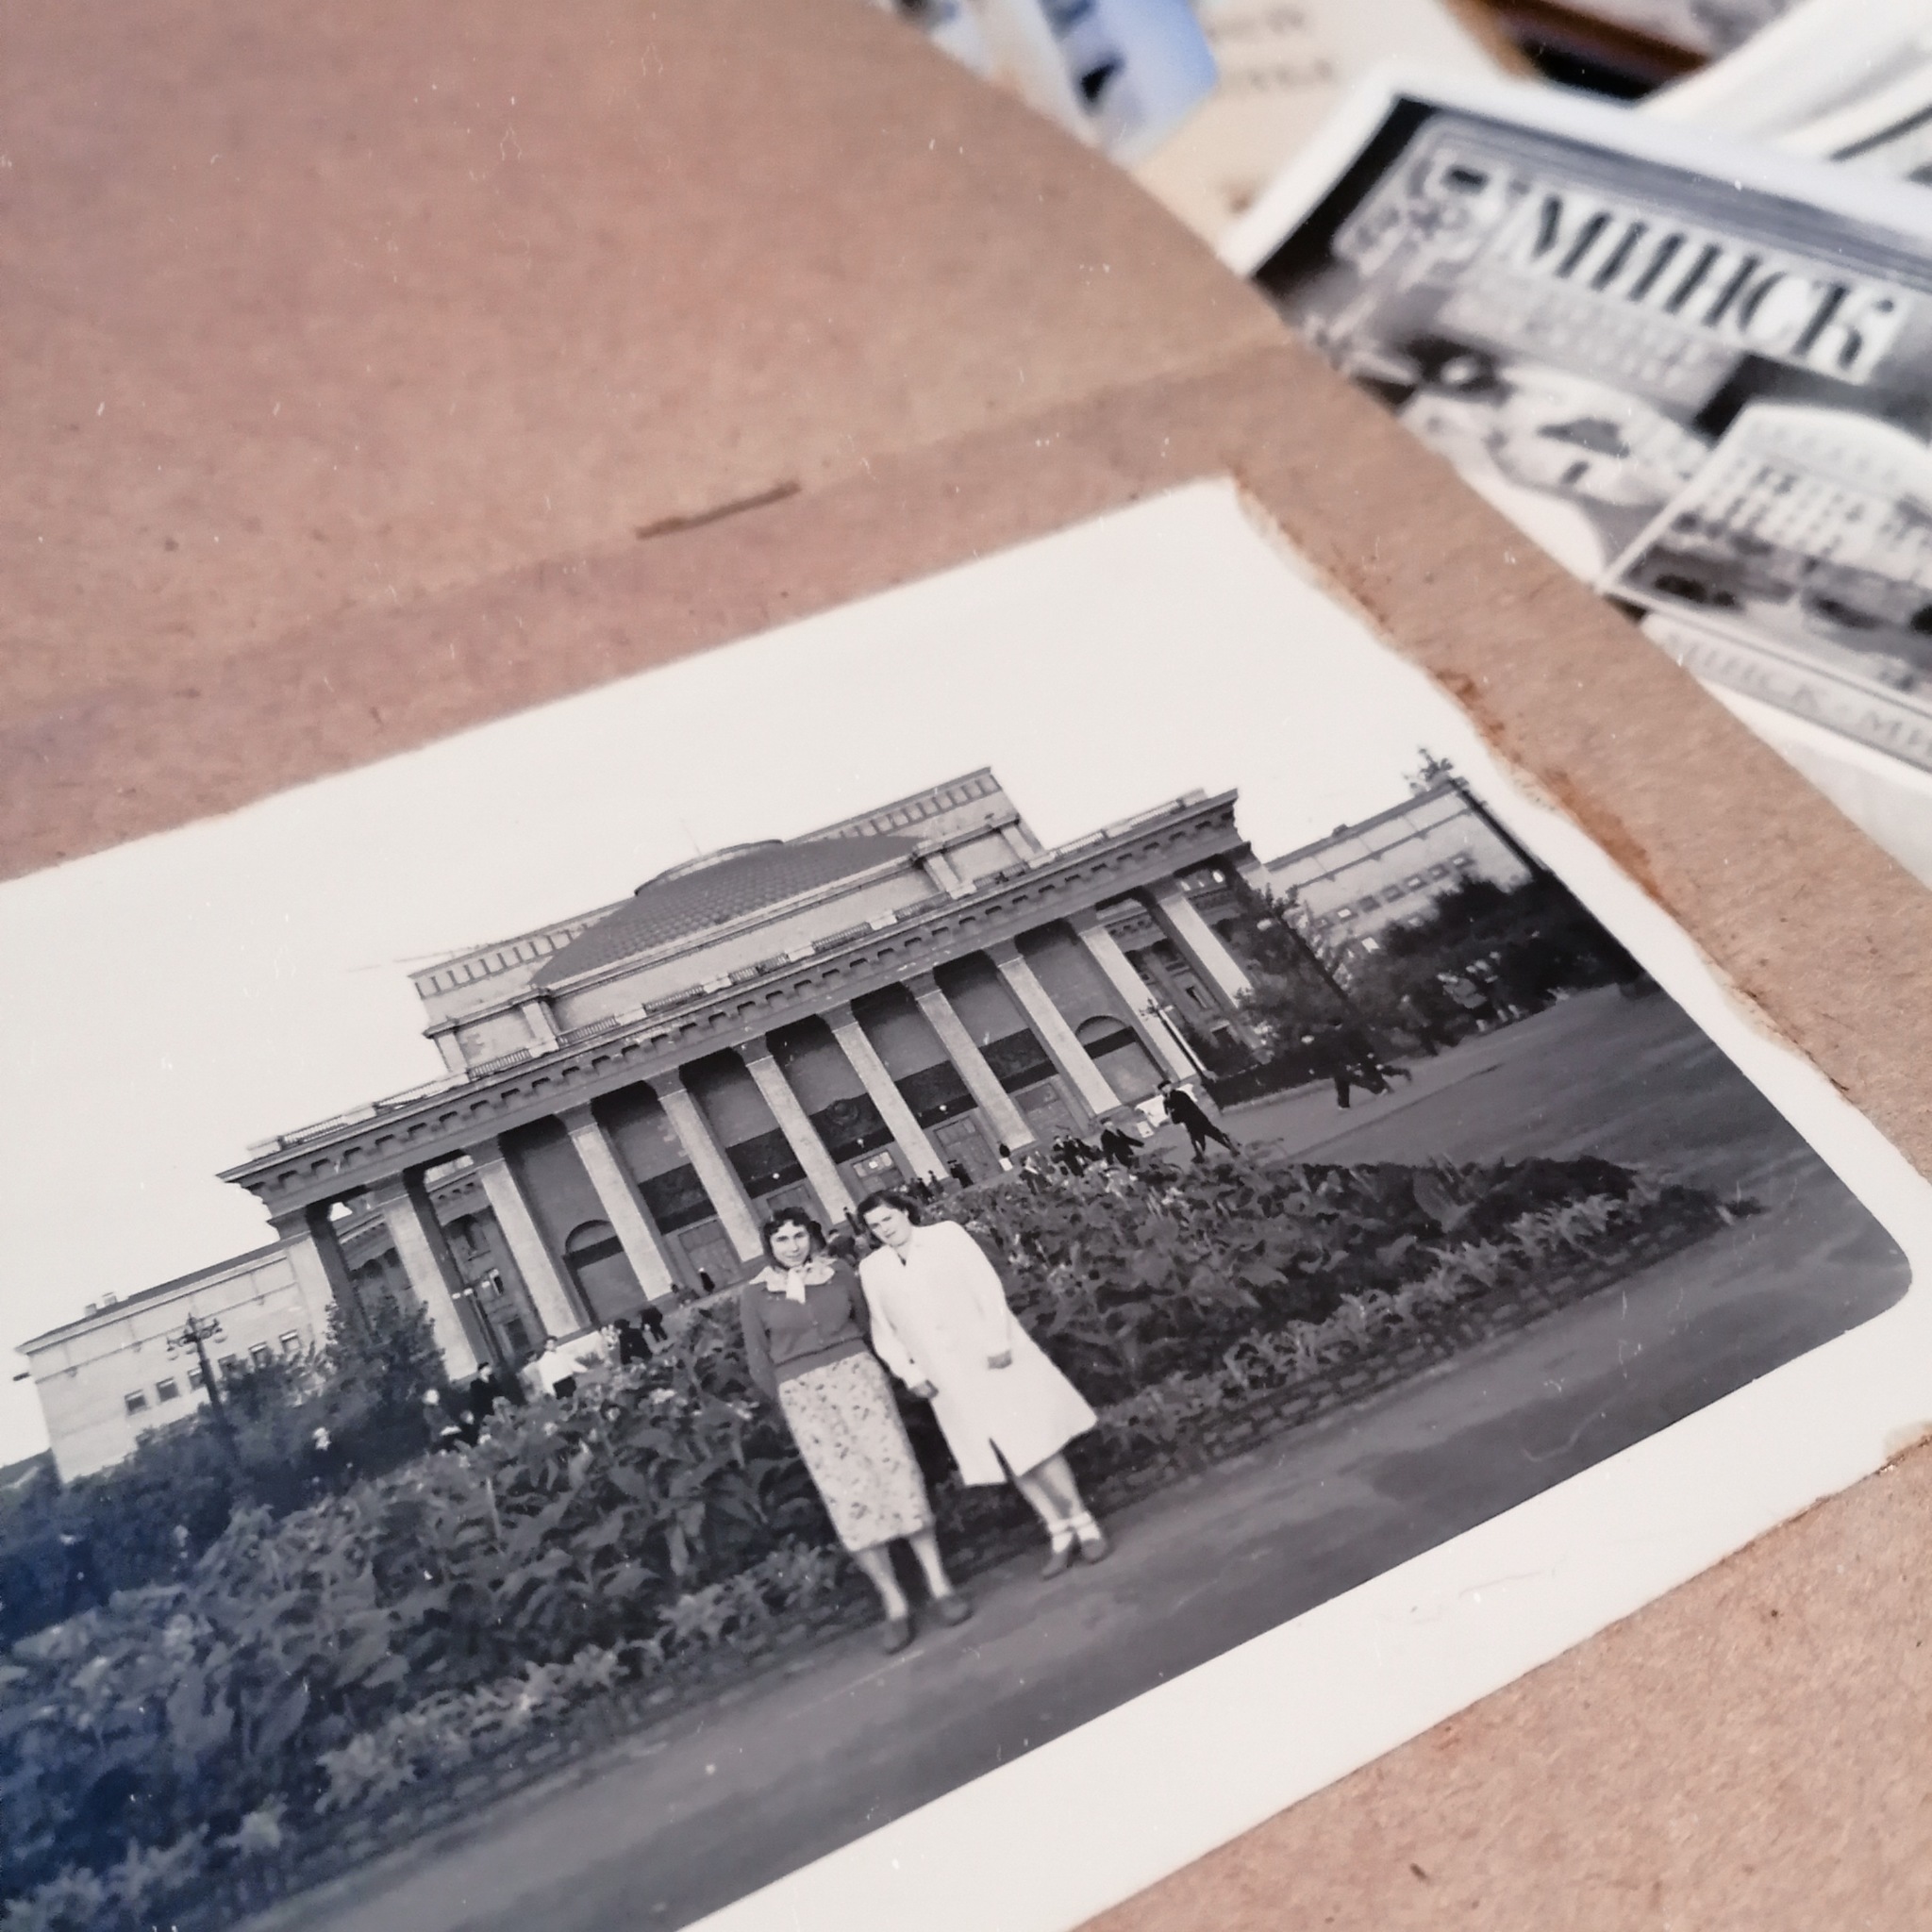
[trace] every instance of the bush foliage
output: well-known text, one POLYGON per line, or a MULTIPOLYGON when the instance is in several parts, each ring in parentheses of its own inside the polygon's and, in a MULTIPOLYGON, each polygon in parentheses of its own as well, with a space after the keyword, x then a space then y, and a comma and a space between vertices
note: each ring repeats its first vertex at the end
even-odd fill
MULTIPOLYGON (((479 1444, 366 1475, 279 1515, 269 1502, 238 1501, 209 1546, 176 1571, 16 1641, 0 1665, 0 1893, 4 1932, 127 1923, 192 1875, 277 1846, 286 1830, 372 1802, 500 1743, 622 1681, 649 1681, 722 1651, 758 1651, 783 1624, 850 1586, 850 1574, 780 1420, 752 1391, 729 1307, 676 1312, 667 1349, 569 1398, 497 1411, 479 1444)), ((1253 1157, 1215 1167, 968 1191, 952 1209, 1003 1259, 1018 1314, 1104 1415, 1096 1453, 1118 1463, 1160 1458, 1192 1418, 1469 1296, 1568 1257, 1609 1263, 1657 1220, 1715 1227, 1719 1204, 1595 1159, 1480 1168, 1320 1167, 1253 1157)), ((941 1490, 941 1539, 963 1522, 957 1490, 941 1490)))

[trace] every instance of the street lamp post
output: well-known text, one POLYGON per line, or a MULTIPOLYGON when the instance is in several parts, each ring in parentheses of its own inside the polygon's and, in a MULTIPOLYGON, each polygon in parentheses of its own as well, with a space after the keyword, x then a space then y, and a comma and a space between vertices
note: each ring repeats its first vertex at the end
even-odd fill
POLYGON ((182 1327, 167 1338, 167 1350, 171 1357, 192 1353, 208 1399, 211 1424, 226 1448, 232 1453, 236 1447, 233 1425, 221 1393, 215 1371, 207 1353, 207 1342, 223 1339, 224 1329, 219 1317, 191 1314, 182 1327))

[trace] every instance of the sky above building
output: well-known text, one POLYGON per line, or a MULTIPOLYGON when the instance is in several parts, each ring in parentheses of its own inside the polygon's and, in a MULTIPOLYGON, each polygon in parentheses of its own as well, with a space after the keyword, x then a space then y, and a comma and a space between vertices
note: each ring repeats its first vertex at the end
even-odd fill
MULTIPOLYGON (((214 1177, 259 1140, 441 1074, 407 972, 448 954, 613 902, 666 868, 712 847, 798 834, 988 764, 1042 841, 1054 845, 1191 790, 1241 790, 1241 828, 1265 859, 1400 800, 1420 746, 1475 757, 1474 739, 1452 708, 1298 573, 1284 552, 1245 520, 1227 487, 1206 484, 934 578, 196 824, 0 887, 0 1034, 10 1088, 0 1134, 0 1341, 9 1349, 108 1293, 124 1295, 260 1244, 270 1232, 253 1197, 214 1177)), ((29 1385, 0 1384, 0 1464, 44 1441, 29 1385)))

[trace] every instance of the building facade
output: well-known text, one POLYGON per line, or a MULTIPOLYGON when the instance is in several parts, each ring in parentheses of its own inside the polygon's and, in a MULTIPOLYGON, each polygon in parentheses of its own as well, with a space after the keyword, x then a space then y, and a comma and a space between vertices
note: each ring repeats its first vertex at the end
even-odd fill
POLYGON ((1268 884, 1276 897, 1292 897, 1301 929, 1331 961, 1343 966, 1375 949, 1389 929, 1428 917, 1443 895, 1467 882, 1483 879, 1507 890, 1524 883, 1532 876, 1529 863, 1458 780, 1449 779, 1433 785, 1394 807, 1271 861, 1266 868, 1268 884))
POLYGON ((447 1073, 434 1083, 262 1142, 224 1176, 257 1194, 312 1303, 406 1287, 425 1306, 451 1373, 467 1374, 486 1354, 574 1335, 673 1292, 726 1285, 761 1256, 760 1224, 780 1206, 798 1204, 830 1225, 874 1187, 921 1175, 992 1174, 1003 1147, 1014 1155, 1132 1107, 1166 1077, 1196 1076, 1202 1044, 1239 1052, 1248 975, 1208 913, 1234 873, 1265 879, 1235 824, 1235 794, 1189 795, 1054 849, 1044 848, 990 772, 982 771, 798 838, 738 846, 672 867, 621 902, 441 960, 413 978, 447 1073))
POLYGON ((214 1364, 258 1364, 308 1350, 327 1322, 326 1307, 314 1302, 280 1241, 128 1297, 91 1305, 80 1318, 23 1344, 60 1477, 69 1481, 118 1462, 132 1451, 142 1434, 184 1418, 207 1401, 204 1378, 194 1354, 173 1345, 191 1316, 220 1323, 220 1338, 206 1344, 214 1364))
MULTIPOLYGON (((76 1319, 23 1344, 59 1475, 68 1481, 120 1462, 151 1431, 168 1427, 207 1406, 207 1391, 198 1358, 179 1341, 190 1320, 219 1325, 203 1351, 218 1375, 284 1358, 305 1357, 325 1342, 329 1331, 330 1303, 286 1241, 276 1242, 125 1297, 105 1296, 76 1319)), ((491 1358, 507 1367, 526 1359, 541 1334, 534 1308, 473 1170, 461 1166, 428 1177, 427 1194, 459 1279, 453 1300, 475 1363, 491 1358)), ((357 1310, 413 1293, 387 1223, 367 1203, 343 1204, 331 1224, 357 1310)))

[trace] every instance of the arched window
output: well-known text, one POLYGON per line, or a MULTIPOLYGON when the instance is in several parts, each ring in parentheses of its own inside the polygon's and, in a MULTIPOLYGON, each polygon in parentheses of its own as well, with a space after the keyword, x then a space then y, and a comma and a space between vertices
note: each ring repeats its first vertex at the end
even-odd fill
POLYGON ((1131 1105, 1151 1095, 1158 1086, 1159 1074, 1154 1060, 1132 1027, 1113 1015, 1099 1015, 1079 1024, 1075 1030, 1077 1040, 1101 1070, 1120 1100, 1131 1105))
POLYGON ((564 1259, 592 1324, 601 1325, 641 1306, 644 1299, 639 1281, 610 1224, 599 1220, 583 1223, 571 1232, 564 1245, 564 1259))

